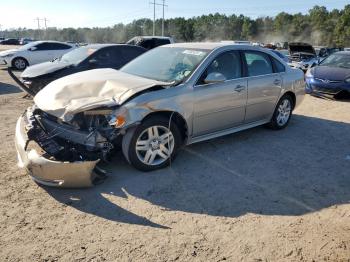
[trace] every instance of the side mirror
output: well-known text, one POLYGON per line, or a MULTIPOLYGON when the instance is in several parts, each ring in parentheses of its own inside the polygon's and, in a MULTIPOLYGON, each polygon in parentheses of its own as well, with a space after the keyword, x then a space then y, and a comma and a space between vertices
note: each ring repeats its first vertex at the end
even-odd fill
POLYGON ((209 84, 218 83, 226 81, 226 77, 222 74, 218 72, 213 72, 209 74, 208 74, 204 81, 205 84, 209 84))
POLYGON ((90 67, 94 67, 98 65, 98 61, 95 59, 90 59, 88 62, 90 67))
POLYGON ((38 47, 34 46, 28 49, 30 51, 34 51, 38 49, 36 48, 38 47))

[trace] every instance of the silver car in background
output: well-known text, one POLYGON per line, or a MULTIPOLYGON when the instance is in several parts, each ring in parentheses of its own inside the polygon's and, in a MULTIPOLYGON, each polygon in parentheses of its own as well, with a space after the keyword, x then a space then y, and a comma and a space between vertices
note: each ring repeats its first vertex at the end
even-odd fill
POLYGON ((120 148, 128 162, 139 170, 148 171, 166 167, 175 156, 178 149, 182 146, 206 140, 265 124, 274 129, 283 129, 288 125, 292 112, 301 102, 304 96, 304 75, 301 70, 291 68, 279 57, 269 50, 258 47, 225 43, 186 43, 168 45, 156 48, 135 59, 118 71, 110 69, 98 69, 75 74, 56 80, 40 91, 34 99, 35 105, 27 110, 17 123, 16 138, 16 145, 20 162, 37 182, 48 185, 65 187, 90 186, 99 175, 100 169, 96 166, 99 161, 104 160, 116 149, 120 148), (35 147, 28 147, 28 141, 33 142, 35 147))

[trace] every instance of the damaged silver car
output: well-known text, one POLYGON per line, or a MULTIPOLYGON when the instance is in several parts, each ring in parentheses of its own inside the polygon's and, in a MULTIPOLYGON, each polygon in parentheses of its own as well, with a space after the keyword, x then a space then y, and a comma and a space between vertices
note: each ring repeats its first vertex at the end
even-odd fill
POLYGON ((275 54, 268 50, 257 47, 222 43, 189 43, 167 45, 151 50, 132 61, 119 71, 111 69, 97 69, 71 75, 57 80, 51 83, 37 94, 34 99, 35 105, 27 110, 18 120, 16 131, 16 145, 21 165, 26 168, 35 181, 46 185, 66 187, 79 187, 90 186, 103 177, 104 173, 97 166, 99 162, 107 161, 115 150, 121 149, 127 161, 139 170, 148 171, 166 167, 174 157, 181 146, 210 139, 265 124, 274 129, 282 129, 288 125, 293 110, 303 99, 305 85, 303 71, 296 69, 292 69, 275 54))

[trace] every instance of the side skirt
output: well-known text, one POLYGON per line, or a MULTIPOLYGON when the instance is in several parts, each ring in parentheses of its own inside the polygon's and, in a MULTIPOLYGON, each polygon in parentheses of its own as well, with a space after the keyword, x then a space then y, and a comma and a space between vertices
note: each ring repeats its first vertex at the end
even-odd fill
POLYGON ((187 145, 192 144, 219 137, 238 132, 248 129, 263 125, 268 123, 271 120, 264 119, 266 120, 262 120, 247 124, 242 125, 240 126, 227 129, 226 129, 222 131, 218 131, 208 134, 195 137, 191 138, 188 142, 187 145))

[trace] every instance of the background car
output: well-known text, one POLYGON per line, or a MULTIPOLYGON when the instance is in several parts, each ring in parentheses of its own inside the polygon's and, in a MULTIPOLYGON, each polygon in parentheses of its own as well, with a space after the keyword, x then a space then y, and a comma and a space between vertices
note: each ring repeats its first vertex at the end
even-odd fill
POLYGON ((30 38, 21 38, 19 42, 20 45, 25 45, 29 43, 36 41, 30 38))
POLYGON ((289 43, 289 48, 290 58, 289 56, 290 61, 289 65, 292 67, 300 69, 304 71, 305 72, 310 68, 318 64, 319 62, 319 58, 318 58, 315 50, 312 45, 305 43, 301 43, 297 42, 299 43, 289 43))
POLYGON ((308 70, 306 74, 306 92, 310 93, 335 96, 335 98, 339 97, 342 94, 350 92, 350 51, 341 51, 333 54, 328 57, 319 64, 319 65, 308 70))
POLYGON ((283 50, 271 50, 271 51, 280 57, 283 61, 287 63, 289 62, 289 58, 281 52, 283 50))
POLYGON ((37 42, 32 42, 17 49, 13 49, 5 51, 0 52, 0 65, 6 65, 9 67, 13 67, 18 70, 24 70, 28 66, 52 60, 63 55, 68 52, 74 49, 76 46, 65 43, 54 41, 35 41, 37 42))
POLYGON ((149 50, 159 46, 170 44, 175 42, 174 41, 172 37, 152 36, 136 36, 127 42, 126 44, 140 46, 149 50))
POLYGON ((0 43, 0 44, 5 45, 19 45, 19 40, 14 38, 7 38, 9 39, 2 40, 0 43))
MULTIPOLYGON (((81 47, 73 50, 63 55, 62 57, 50 62, 46 62, 28 67, 21 75, 21 81, 20 85, 25 91, 31 95, 34 95, 49 83, 58 78, 75 73, 87 70, 99 68, 109 68, 118 69, 138 56, 147 51, 147 50, 141 47, 137 46, 118 44, 97 44, 81 47)), ((13 76, 16 82, 19 82, 17 78, 13 76)))

